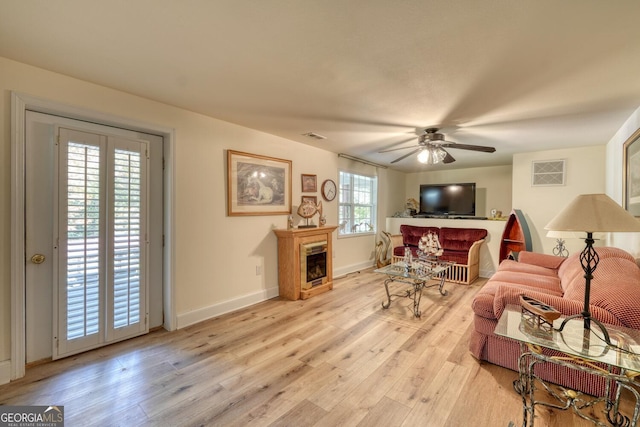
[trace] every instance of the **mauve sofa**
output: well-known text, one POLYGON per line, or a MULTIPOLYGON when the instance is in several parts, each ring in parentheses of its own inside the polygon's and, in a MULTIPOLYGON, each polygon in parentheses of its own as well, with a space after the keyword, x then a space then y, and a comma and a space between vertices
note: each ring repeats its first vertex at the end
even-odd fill
POLYGON ((411 249, 413 256, 417 256, 418 246, 421 237, 430 232, 437 234, 444 253, 438 259, 444 261, 452 261, 456 263, 447 273, 447 280, 453 282, 467 284, 473 283, 479 276, 479 253, 480 247, 487 235, 487 229, 469 228, 437 227, 419 226, 403 224, 400 226, 401 242, 394 240, 393 255, 393 262, 399 261, 404 255, 405 246, 411 249))
MULTIPOLYGON (((500 264, 497 271, 477 293, 472 303, 474 318, 474 329, 471 336, 469 348, 475 358, 517 371, 520 347, 517 341, 495 335, 494 331, 500 316, 508 304, 519 305, 519 295, 527 295, 554 307, 564 315, 580 314, 584 307, 585 279, 578 252, 566 258, 524 251, 519 253, 518 261, 507 259, 500 264)), ((611 247, 599 247, 595 249, 600 259, 591 281, 590 310, 592 317, 603 323, 640 329, 640 269, 632 255, 620 249, 611 247)), ((603 395, 605 381, 592 375, 551 364, 541 364, 535 371, 545 380, 576 390, 595 395, 603 395)), ((546 349, 544 354, 555 354, 546 349)))

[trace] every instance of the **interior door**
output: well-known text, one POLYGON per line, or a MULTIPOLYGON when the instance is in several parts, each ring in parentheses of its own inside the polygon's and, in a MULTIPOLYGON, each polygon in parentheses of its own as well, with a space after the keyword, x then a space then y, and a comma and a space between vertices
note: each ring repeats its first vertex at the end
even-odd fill
MULTIPOLYGON (((134 264, 137 256, 143 256, 147 274, 140 279, 148 282, 148 310, 145 315, 147 322, 143 332, 151 328, 161 326, 163 321, 162 283, 163 261, 162 249, 163 211, 162 189, 163 177, 162 162, 163 144, 162 137, 35 112, 28 111, 26 116, 25 167, 25 249, 26 305, 25 309, 26 363, 54 357, 55 339, 60 329, 56 327, 60 310, 58 295, 54 291, 55 284, 59 283, 64 257, 60 258, 60 238, 55 233, 61 224, 57 200, 62 191, 56 184, 59 177, 58 138, 59 129, 65 128, 97 135, 105 141, 111 139, 113 147, 109 163, 114 169, 118 162, 130 164, 132 150, 126 145, 133 141, 138 145, 142 140, 147 146, 148 167, 146 171, 148 186, 144 191, 148 195, 147 202, 146 229, 144 254, 129 252, 130 230, 133 218, 127 218, 128 222, 111 225, 109 240, 105 240, 105 248, 110 251, 103 262, 106 269, 101 274, 109 276, 119 286, 103 290, 102 299, 106 304, 96 320, 112 327, 109 332, 103 327, 100 340, 80 348, 89 348, 131 336, 131 330, 139 327, 125 327, 124 322, 136 323, 135 316, 131 317, 125 306, 135 306, 136 293, 129 292, 131 283, 138 280, 136 269, 127 267, 134 264)), ((113 192, 107 196, 104 207, 113 210, 119 193, 113 192)), ((124 189, 127 183, 120 183, 115 188, 124 189)), ((63 255, 73 254, 66 248, 63 255)), ((67 349, 62 354, 70 354, 67 349)), ((115 168, 111 173, 116 176, 115 168)))

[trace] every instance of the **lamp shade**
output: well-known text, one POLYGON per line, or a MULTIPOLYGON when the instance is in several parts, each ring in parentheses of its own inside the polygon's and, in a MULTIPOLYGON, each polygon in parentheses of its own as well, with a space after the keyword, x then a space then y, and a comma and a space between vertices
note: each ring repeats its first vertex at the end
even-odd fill
POLYGON ((546 233, 546 237, 555 238, 578 238, 583 237, 580 235, 585 233, 584 232, 580 233, 566 231, 550 230, 546 233))
POLYGON ((640 232, 640 221, 634 217, 608 196, 604 194, 584 194, 578 196, 549 222, 545 227, 546 230, 563 231, 604 232, 640 232))

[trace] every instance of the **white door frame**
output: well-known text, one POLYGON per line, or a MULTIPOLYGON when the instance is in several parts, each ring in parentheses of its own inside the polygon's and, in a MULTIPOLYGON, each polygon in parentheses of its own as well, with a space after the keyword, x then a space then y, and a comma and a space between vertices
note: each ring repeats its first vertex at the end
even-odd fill
POLYGON ((165 161, 164 180, 164 233, 165 239, 164 250, 163 296, 164 328, 171 331, 175 329, 176 321, 174 298, 174 264, 175 260, 174 245, 174 155, 175 130, 173 129, 70 106, 12 91, 11 96, 11 316, 11 381, 25 375, 25 358, 26 354, 25 337, 25 269, 26 265, 25 244, 25 202, 24 198, 25 184, 25 130, 26 110, 30 110, 55 115, 159 135, 164 138, 164 157, 165 161))

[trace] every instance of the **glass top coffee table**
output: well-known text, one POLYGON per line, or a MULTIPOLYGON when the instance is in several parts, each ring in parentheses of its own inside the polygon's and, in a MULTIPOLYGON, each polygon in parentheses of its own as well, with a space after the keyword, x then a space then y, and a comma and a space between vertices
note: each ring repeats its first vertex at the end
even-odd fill
POLYGON ((446 261, 418 260, 409 263, 402 262, 397 262, 381 268, 374 270, 376 273, 385 274, 387 278, 384 283, 387 296, 387 302, 382 302, 382 306, 385 310, 391 306, 391 296, 400 297, 413 298, 413 312, 415 317, 421 317, 421 312, 419 307, 423 289, 438 286, 440 294, 444 296, 447 292, 444 287, 446 272, 455 263, 446 261), (403 292, 394 294, 390 293, 389 286, 391 282, 398 282, 410 285, 411 287, 403 292), (431 281, 436 281, 430 285, 431 281))

